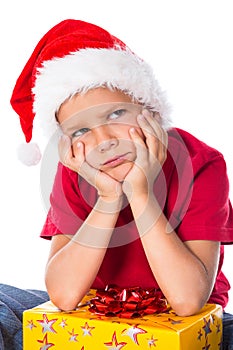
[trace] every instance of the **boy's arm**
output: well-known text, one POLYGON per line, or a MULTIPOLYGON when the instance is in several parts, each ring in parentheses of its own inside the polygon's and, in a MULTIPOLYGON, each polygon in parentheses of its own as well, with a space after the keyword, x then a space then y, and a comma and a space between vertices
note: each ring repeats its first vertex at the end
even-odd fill
POLYGON ((48 293, 54 304, 63 310, 69 310, 74 309, 86 293, 90 288, 97 274, 106 252, 107 247, 121 209, 123 196, 121 184, 104 173, 93 168, 86 162, 84 151, 84 145, 81 141, 76 152, 72 149, 71 139, 63 135, 59 143, 59 153, 61 162, 66 166, 78 173, 97 189, 99 197, 93 209, 78 231, 73 237, 65 238, 60 237, 53 239, 49 261, 47 263, 45 280, 48 293))
POLYGON ((122 197, 114 198, 113 200, 99 197, 95 206, 77 233, 73 236, 61 235, 55 236, 52 241, 51 249, 49 259, 47 264, 45 278, 47 290, 50 298, 56 306, 63 310, 70 310, 74 309, 84 296, 91 286, 97 274, 104 257, 110 239, 122 205, 122 197))
POLYGON ((182 242, 176 233, 169 225, 168 221, 161 209, 154 195, 153 186, 155 180, 161 170, 162 165, 166 158, 167 142, 168 142, 166 133, 161 127, 155 117, 147 111, 143 111, 143 115, 138 117, 138 123, 144 134, 144 140, 134 128, 130 130, 132 139, 135 145, 137 156, 135 163, 131 170, 127 175, 122 187, 124 192, 128 198, 147 258, 153 274, 165 296, 176 313, 183 316, 193 314, 198 311, 207 302, 213 287, 216 275, 219 258, 219 250, 220 243, 212 241, 198 241, 182 242))
POLYGON ((161 289, 172 307, 178 315, 185 316, 193 314, 199 311, 200 309, 208 300, 213 287, 216 275, 219 258, 219 242, 209 241, 194 241, 182 242, 175 232, 169 226, 168 221, 162 212, 156 200, 153 196, 149 199, 144 196, 139 196, 131 201, 131 207, 141 238, 145 253, 152 271, 161 289))

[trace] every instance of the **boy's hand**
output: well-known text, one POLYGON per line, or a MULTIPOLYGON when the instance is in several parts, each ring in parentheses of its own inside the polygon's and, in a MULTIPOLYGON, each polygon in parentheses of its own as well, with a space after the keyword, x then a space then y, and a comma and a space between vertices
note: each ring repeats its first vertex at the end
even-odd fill
POLYGON ((167 155, 167 148, 168 140, 167 133, 160 125, 156 119, 156 115, 154 116, 147 110, 143 110, 137 119, 144 136, 144 138, 139 134, 135 128, 130 128, 130 135, 135 145, 136 151, 136 158, 132 168, 124 180, 123 185, 123 191, 130 201, 134 195, 139 195, 144 194, 148 195, 153 192, 153 185, 156 178, 161 170, 162 166, 166 159, 167 155))
POLYGON ((117 181, 103 172, 93 167, 86 161, 84 149, 84 145, 81 141, 73 146, 78 148, 73 152, 71 141, 69 137, 65 135, 63 135, 59 143, 59 154, 61 162, 67 167, 76 172, 81 176, 89 183, 96 188, 100 197, 107 201, 113 201, 122 196, 123 192, 121 183, 117 181))

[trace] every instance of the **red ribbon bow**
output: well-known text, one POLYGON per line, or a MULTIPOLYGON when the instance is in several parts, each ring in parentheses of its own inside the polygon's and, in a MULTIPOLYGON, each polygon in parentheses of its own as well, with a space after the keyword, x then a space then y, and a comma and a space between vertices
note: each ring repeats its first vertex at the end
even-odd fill
POLYGON ((89 311, 99 315, 103 315, 109 317, 114 317, 114 316, 127 318, 131 318, 140 317, 144 315, 165 312, 168 308, 167 301, 162 293, 159 289, 153 288, 146 290, 139 287, 130 288, 126 288, 122 289, 114 285, 108 285, 105 289, 97 290, 95 297, 90 300, 90 304, 89 311))

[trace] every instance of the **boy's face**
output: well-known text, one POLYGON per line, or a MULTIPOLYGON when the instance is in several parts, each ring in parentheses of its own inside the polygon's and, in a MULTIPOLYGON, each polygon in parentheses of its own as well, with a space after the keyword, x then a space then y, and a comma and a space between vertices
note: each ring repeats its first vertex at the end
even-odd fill
POLYGON ((142 106, 138 104, 133 103, 130 97, 119 91, 113 91, 103 88, 97 88, 82 95, 78 94, 63 103, 58 111, 57 118, 60 124, 64 134, 68 135, 71 138, 73 147, 73 154, 75 155, 77 151, 77 142, 81 141, 84 144, 86 160, 91 166, 108 174, 118 181, 122 181, 131 169, 136 158, 136 152, 135 147, 129 135, 129 130, 132 126, 137 129, 143 138, 143 134, 137 123, 137 115, 142 111, 142 106))

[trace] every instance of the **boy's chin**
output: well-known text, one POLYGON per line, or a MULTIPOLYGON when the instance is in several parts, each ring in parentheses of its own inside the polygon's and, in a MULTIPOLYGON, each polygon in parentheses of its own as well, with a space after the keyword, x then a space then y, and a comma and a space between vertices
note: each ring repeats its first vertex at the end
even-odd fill
POLYGON ((112 168, 107 171, 104 172, 114 179, 119 182, 123 182, 125 178, 132 168, 133 164, 134 163, 128 162, 127 163, 121 164, 121 165, 114 168, 112 168))

